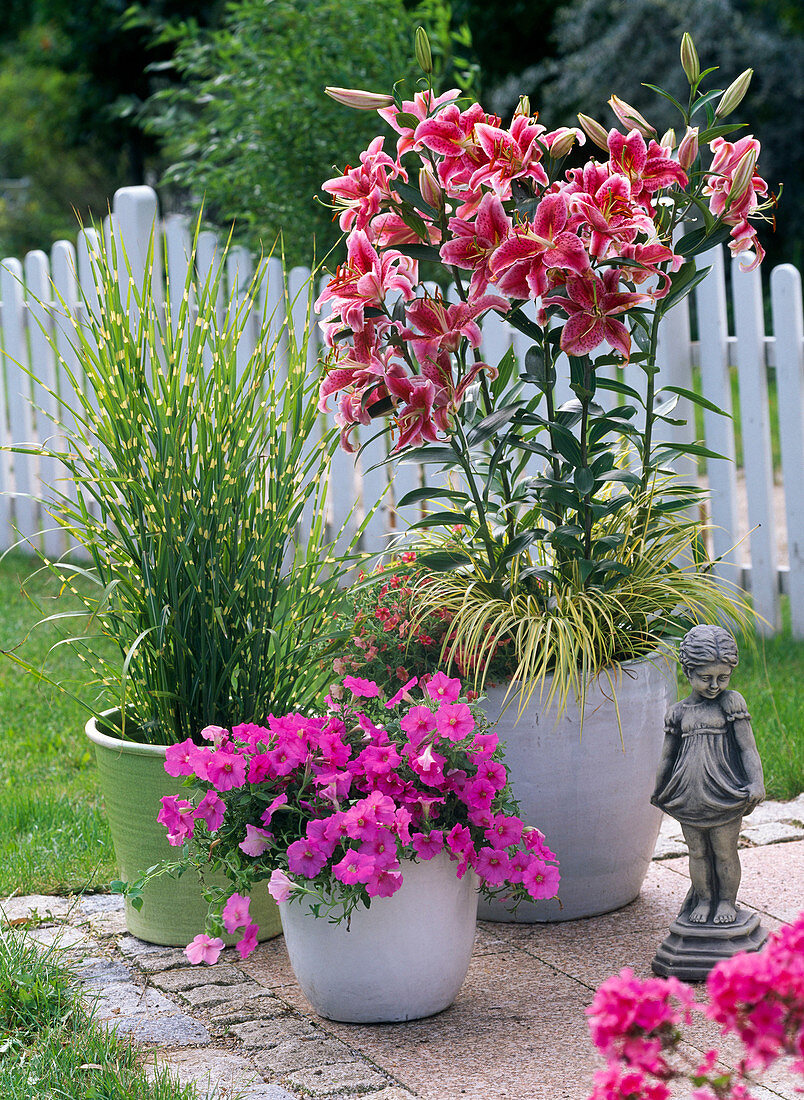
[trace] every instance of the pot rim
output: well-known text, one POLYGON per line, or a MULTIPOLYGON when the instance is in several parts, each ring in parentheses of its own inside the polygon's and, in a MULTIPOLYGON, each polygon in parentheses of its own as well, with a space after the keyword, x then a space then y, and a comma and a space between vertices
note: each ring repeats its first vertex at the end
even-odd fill
POLYGON ((150 757, 165 757, 167 746, 163 745, 153 745, 112 736, 101 731, 98 727, 98 721, 120 713, 120 707, 114 707, 102 712, 98 715, 94 715, 85 723, 85 732, 89 739, 97 746, 122 754, 136 755, 150 757))
MULTIPOLYGON (((607 665, 591 682, 593 683, 605 676, 607 671, 615 678, 615 688, 617 689, 622 670, 649 665, 666 673, 670 671, 673 661, 671 650, 657 650, 643 656, 607 665)), ((487 695, 491 691, 504 690, 516 694, 524 681, 508 677, 488 686, 483 693, 487 695)), ((551 672, 544 677, 545 686, 553 681, 555 673, 551 672)))

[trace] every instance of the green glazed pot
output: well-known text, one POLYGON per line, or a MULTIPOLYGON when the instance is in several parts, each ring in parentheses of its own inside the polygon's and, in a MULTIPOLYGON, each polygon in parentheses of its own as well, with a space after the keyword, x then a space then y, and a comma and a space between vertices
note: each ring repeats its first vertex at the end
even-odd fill
MULTIPOLYGON (((103 796, 121 879, 129 882, 134 881, 148 868, 165 860, 176 860, 177 849, 168 845, 165 828, 156 821, 163 796, 183 793, 181 780, 169 776, 164 769, 166 746, 150 745, 121 739, 111 735, 120 712, 112 711, 101 716, 108 723, 93 718, 86 724, 86 733, 94 745, 103 796)), ((144 904, 138 912, 126 898, 125 914, 128 931, 146 942, 171 946, 185 946, 203 930, 207 909, 198 875, 191 869, 178 878, 163 876, 148 883, 143 892, 144 904)), ((282 932, 279 912, 267 889, 267 884, 259 883, 251 895, 251 919, 259 925, 259 940, 271 938, 282 932)), ((204 876, 208 886, 225 886, 227 881, 222 874, 204 876)), ((233 944, 237 936, 224 937, 227 945, 233 944)))

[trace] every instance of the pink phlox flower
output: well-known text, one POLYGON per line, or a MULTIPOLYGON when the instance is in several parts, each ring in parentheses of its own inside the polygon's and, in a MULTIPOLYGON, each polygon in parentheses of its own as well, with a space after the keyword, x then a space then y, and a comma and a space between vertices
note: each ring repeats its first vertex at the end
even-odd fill
POLYGON ((163 796, 160 801, 162 807, 157 816, 157 821, 166 827, 168 843, 173 846, 178 846, 182 844, 193 835, 194 825, 194 814, 195 808, 191 802, 180 799, 176 796, 163 796))
POLYGON ((196 760, 203 761, 202 751, 195 744, 191 737, 180 743, 167 746, 166 751, 164 768, 167 773, 174 777, 196 774, 196 760))
POLYGON ((510 865, 510 858, 506 850, 489 847, 483 847, 478 852, 474 866, 480 878, 492 886, 500 886, 506 882, 510 865))
POLYGON ((374 874, 374 859, 365 852, 349 849, 340 861, 332 865, 332 873, 336 879, 348 885, 353 885, 359 883, 367 884, 374 874))
POLYGON ((410 702, 411 698, 409 694, 412 688, 416 686, 418 682, 418 677, 414 676, 407 681, 385 704, 386 709, 390 709, 396 706, 403 701, 410 702))
POLYGON ((288 796, 284 793, 279 793, 260 815, 260 820, 267 829, 270 826, 272 818, 275 812, 283 806, 288 804, 288 796))
POLYGON ((206 760, 206 771, 208 781, 219 791, 223 792, 243 786, 246 778, 246 762, 243 756, 237 753, 219 750, 212 753, 206 760))
POLYGON ((688 183, 688 176, 666 149, 652 139, 648 145, 638 130, 631 130, 626 136, 612 128, 608 136, 611 170, 624 176, 630 181, 632 201, 642 204, 652 215, 653 211, 651 202, 652 196, 658 190, 675 185, 683 189, 688 183))
POLYGON ((410 842, 416 853, 421 859, 427 861, 433 858, 443 850, 444 846, 444 835, 442 830, 432 830, 429 834, 419 833, 412 836, 410 842))
POLYGON ((199 803, 194 813, 195 820, 204 820, 209 833, 216 832, 221 826, 225 817, 226 803, 213 791, 207 791, 199 803))
POLYGON ((446 703, 441 706, 436 714, 436 722, 437 730, 440 736, 452 742, 457 742, 471 735, 476 725, 475 720, 468 705, 464 703, 446 703))
POLYGON ((289 878, 285 872, 278 868, 272 871, 268 885, 268 891, 276 903, 279 904, 286 902, 293 891, 295 884, 293 880, 289 878))
POLYGON ((486 831, 486 838, 489 842, 501 847, 507 847, 519 844, 522 837, 523 823, 521 819, 512 815, 498 814, 493 817, 492 823, 486 831))
POLYGON ((250 923, 250 916, 249 909, 250 899, 235 892, 229 897, 222 911, 223 922, 225 930, 230 934, 234 933, 238 928, 244 927, 250 923))
POLYGON ((605 341, 627 361, 630 356, 631 339, 627 327, 615 317, 634 307, 651 301, 651 295, 619 291, 620 271, 611 267, 600 277, 589 272, 585 278, 571 277, 566 280, 567 297, 559 296, 544 297, 542 304, 558 306, 569 315, 561 334, 560 347, 568 354, 581 356, 587 354, 605 341))
POLYGON ((417 146, 414 136, 416 127, 398 121, 398 114, 411 115, 420 122, 425 120, 429 115, 437 112, 439 108, 459 98, 462 93, 456 89, 452 89, 434 97, 430 91, 417 92, 412 100, 403 101, 401 111, 395 106, 378 109, 378 113, 400 136, 397 142, 397 153, 399 157, 417 146))
POLYGON ((271 837, 271 832, 248 823, 246 826, 246 837, 237 845, 245 854, 253 857, 257 857, 263 854, 269 846, 269 841, 271 837))
POLYGON ((291 873, 301 875, 309 879, 315 878, 325 865, 329 857, 326 849, 320 848, 316 842, 307 838, 303 838, 291 843, 287 850, 288 868, 291 873))
POLYGON ((255 923, 250 923, 245 929, 242 937, 235 945, 236 949, 243 960, 247 957, 257 948, 257 938, 259 930, 259 925, 255 923))
POLYGON ((205 933, 197 935, 185 949, 185 954, 191 964, 196 965, 201 963, 214 964, 217 960, 224 946, 223 940, 219 938, 212 938, 205 933))
POLYGON ((491 258, 500 244, 510 236, 513 227, 500 199, 496 194, 490 192, 483 195, 473 220, 453 217, 449 219, 449 227, 452 237, 441 244, 440 257, 445 264, 471 270, 470 291, 479 296, 485 293, 492 278, 491 258))
POLYGON ((322 189, 334 198, 336 210, 340 209, 339 222, 340 228, 347 233, 353 229, 365 230, 371 219, 380 211, 382 205, 390 199, 389 181, 398 177, 407 182, 408 176, 403 167, 383 150, 384 138, 380 136, 373 140, 366 151, 360 153, 360 167, 347 168, 343 175, 329 180, 322 185, 322 189))
POLYGON ((425 692, 431 699, 443 703, 456 703, 461 693, 461 680, 448 677, 442 672, 438 671, 430 679, 425 688, 425 692))
POLYGON ((384 898, 392 896, 402 885, 403 877, 398 863, 395 867, 376 867, 366 884, 366 890, 369 896, 384 898))
POLYGON ((344 686, 350 690, 353 696, 357 697, 374 698, 379 695, 379 687, 375 682, 370 680, 351 676, 345 676, 343 682, 344 686))

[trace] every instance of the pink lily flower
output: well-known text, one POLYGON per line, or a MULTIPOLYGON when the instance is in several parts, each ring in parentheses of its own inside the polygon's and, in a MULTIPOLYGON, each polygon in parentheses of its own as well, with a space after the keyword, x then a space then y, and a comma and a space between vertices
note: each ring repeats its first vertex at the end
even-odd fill
POLYGON ((450 103, 461 96, 459 89, 451 89, 435 97, 428 91, 416 93, 413 100, 403 101, 401 112, 395 105, 379 109, 377 113, 400 135, 397 144, 397 153, 399 157, 418 146, 414 137, 415 127, 397 122, 399 113, 411 115, 421 122, 443 105, 450 103))
POLYGON ((651 197, 656 191, 675 184, 683 188, 688 184, 688 177, 677 161, 673 160, 666 149, 652 139, 648 146, 639 130, 633 128, 627 136, 612 128, 607 137, 612 171, 623 175, 630 181, 632 200, 639 203, 652 213, 651 197))
POLYGON ((484 185, 490 185, 502 199, 511 196, 511 180, 522 178, 532 179, 541 186, 547 186, 548 177, 540 162, 543 152, 538 140, 546 133, 546 129, 529 116, 517 112, 514 117, 509 130, 483 122, 475 124, 475 136, 488 161, 479 167, 472 176, 469 185, 472 190, 484 185))
POLYGON ((732 144, 719 137, 709 144, 714 157, 707 176, 704 192, 709 198, 710 210, 716 215, 722 217, 725 223, 733 226, 729 248, 734 255, 752 248, 757 255, 748 270, 752 270, 763 260, 764 250, 758 241, 754 227, 747 220, 759 207, 759 196, 767 195, 768 187, 766 181, 755 172, 756 161, 760 151, 760 143, 749 134, 732 144), (732 197, 736 176, 740 168, 745 178, 740 185, 741 190, 732 197))
POLYGON ((533 221, 514 228, 513 234, 494 253, 491 263, 495 281, 504 292, 521 299, 538 298, 544 294, 548 285, 547 271, 555 268, 582 275, 590 268, 589 257, 582 241, 576 233, 567 229, 569 211, 566 197, 560 193, 546 195, 538 206, 533 221))
POLYGON ((568 278, 566 284, 568 297, 556 296, 543 298, 544 306, 557 305, 570 315, 562 331, 560 346, 567 354, 582 356, 587 354, 606 340, 627 361, 630 356, 630 335, 626 326, 614 318, 634 306, 651 301, 651 295, 618 291, 620 272, 613 267, 599 277, 590 272, 587 276, 568 278))
POLYGON ((348 259, 346 264, 340 266, 314 305, 318 313, 325 302, 333 301, 333 312, 340 314, 344 324, 355 331, 361 330, 365 324, 364 310, 367 306, 382 307, 388 291, 398 290, 406 301, 414 297, 414 286, 418 279, 416 261, 394 250, 389 250, 380 255, 363 230, 355 230, 348 238, 347 251, 348 259))
POLYGON ((454 238, 443 243, 440 250, 442 262, 464 269, 472 270, 470 285, 471 294, 478 296, 484 294, 492 278, 491 259, 494 252, 512 233, 512 222, 506 213, 499 197, 491 191, 482 197, 473 221, 455 217, 450 219, 449 226, 454 238))
POLYGON ((336 208, 340 208, 339 225, 344 232, 348 232, 353 228, 364 230, 372 217, 378 213, 383 203, 390 199, 389 179, 399 178, 407 182, 408 176, 404 168, 383 151, 384 137, 376 137, 360 156, 360 167, 347 168, 344 175, 328 180, 322 185, 322 189, 335 198, 336 208))
POLYGON ((471 346, 476 348, 480 345, 482 333, 475 319, 491 308, 506 312, 511 304, 499 295, 487 295, 449 305, 441 298, 440 291, 434 297, 415 298, 406 308, 406 317, 410 325, 416 326, 418 332, 409 326, 401 331, 402 337, 412 345, 415 356, 421 365, 435 362, 439 351, 455 352, 459 348, 462 338, 466 338, 471 346))
POLYGON ((603 260, 615 250, 615 246, 625 242, 632 243, 640 230, 650 234, 654 231, 653 221, 644 211, 635 209, 631 196, 631 184, 624 175, 614 174, 606 177, 601 184, 593 193, 574 191, 569 200, 570 213, 580 217, 571 221, 576 228, 578 219, 590 227, 589 254, 603 260))

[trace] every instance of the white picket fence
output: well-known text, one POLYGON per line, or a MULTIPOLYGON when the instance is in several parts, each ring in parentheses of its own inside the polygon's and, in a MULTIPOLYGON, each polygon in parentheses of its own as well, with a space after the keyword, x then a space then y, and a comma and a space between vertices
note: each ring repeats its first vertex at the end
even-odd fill
MULTIPOLYGON (((749 589, 770 633, 780 629, 779 592, 790 594, 794 635, 804 638, 804 344, 801 279, 796 267, 782 264, 771 273, 773 335, 765 335, 760 275, 732 262, 734 335, 728 331, 724 255, 720 246, 702 258, 712 271, 695 292, 699 340, 691 342, 689 302, 677 305, 664 322, 659 353, 662 383, 692 389, 693 367, 700 367, 703 395, 729 414, 732 408, 730 366, 737 365, 744 456, 744 486, 729 458, 735 454, 733 420, 707 411, 704 416, 704 443, 728 459, 707 461, 714 551, 725 558, 720 572, 749 589), (776 368, 782 472, 774 487, 767 366, 776 368), (782 491, 787 533, 787 561, 779 561, 777 530, 783 517, 774 514, 774 500, 782 491), (736 547, 742 523, 751 533, 736 547)), ((66 385, 43 331, 55 322, 44 304, 55 300, 54 289, 80 319, 79 286, 92 299, 91 230, 79 234, 77 248, 67 241, 56 242, 49 257, 42 251, 29 252, 23 260, 4 259, 0 268, 0 553, 23 537, 52 557, 64 552, 66 546, 37 501, 58 474, 41 456, 12 454, 7 448, 50 439, 56 430, 52 391, 64 394, 66 385)), ((330 519, 336 531, 352 511, 352 522, 383 497, 364 534, 364 548, 379 552, 411 517, 397 514, 393 502, 421 482, 423 471, 414 465, 378 466, 385 443, 370 444, 356 465, 352 456, 338 451, 334 461, 330 519)), ((261 286, 266 309, 277 327, 286 320, 298 336, 309 324, 308 368, 316 372, 321 340, 315 318, 308 313, 310 269, 296 267, 286 274, 277 258, 266 261, 261 286)), ((158 212, 156 194, 148 187, 132 187, 119 190, 103 232, 120 234, 135 277, 144 270, 146 249, 158 212)), ((167 269, 171 293, 182 293, 190 244, 190 226, 185 218, 171 215, 160 226, 157 243, 167 269)), ((490 312, 483 323, 483 358, 495 364, 511 344, 522 360, 528 340, 490 312)), ((243 248, 228 251, 221 304, 241 296, 254 271, 254 258, 243 248)), ((216 234, 203 232, 198 243, 197 270, 202 283, 222 254, 216 234)), ((675 416, 689 416, 685 427, 668 428, 668 439, 692 441, 695 432, 690 411, 682 401, 675 416)), ((74 370, 77 366, 67 331, 56 329, 59 350, 74 370)), ((641 370, 626 366, 626 382, 644 390, 641 370)), ((559 400, 571 396, 566 382, 559 400)))

